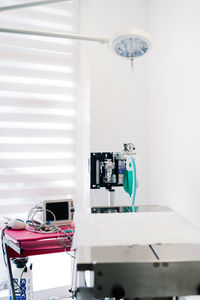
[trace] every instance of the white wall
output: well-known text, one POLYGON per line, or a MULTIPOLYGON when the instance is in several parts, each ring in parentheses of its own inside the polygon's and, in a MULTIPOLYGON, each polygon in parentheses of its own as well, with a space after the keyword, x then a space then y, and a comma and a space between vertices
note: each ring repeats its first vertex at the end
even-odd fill
MULTIPOLYGON (((140 59, 135 63, 134 74, 131 73, 130 63, 116 56, 108 49, 106 45, 101 45, 97 43, 91 43, 88 47, 90 55, 91 111, 91 151, 97 152, 104 151, 121 151, 124 142, 132 142, 136 145, 136 149, 138 154, 139 188, 137 196, 137 200, 141 202, 146 199, 146 177, 146 150, 147 146, 146 129, 146 64, 147 58, 140 59)), ((145 0, 84 0, 81 7, 82 24, 81 28, 83 32, 95 35, 101 35, 110 37, 116 32, 124 29, 133 27, 147 29, 147 8, 145 0)), ((104 204, 103 199, 106 199, 106 195, 101 195, 105 192, 97 190, 96 194, 97 200, 101 197, 99 204, 104 204)), ((122 195, 121 199, 122 204, 126 195, 122 190, 117 195, 122 195)))
POLYGON ((148 97, 147 101, 148 105, 148 146, 149 144, 148 189, 149 201, 167 204, 179 211, 193 221, 200 225, 199 213, 200 209, 200 137, 199 129, 200 127, 200 78, 199 74, 200 66, 200 0, 151 0, 149 3, 149 30, 152 36, 153 47, 149 59, 148 97))
POLYGON ((83 8, 85 12, 84 29, 87 33, 111 36, 115 31, 129 27, 138 27, 150 32, 152 36, 152 50, 149 56, 135 62, 135 75, 131 74, 129 64, 108 51, 107 47, 96 44, 90 44, 89 49, 90 53, 91 113, 91 151, 120 151, 123 141, 132 141, 136 146, 138 155, 139 187, 137 198, 138 203, 155 203, 169 205, 195 222, 199 225, 200 197, 199 179, 200 175, 200 136, 199 132, 200 124, 200 96, 199 81, 200 59, 200 0, 194 0, 84 0, 83 8))

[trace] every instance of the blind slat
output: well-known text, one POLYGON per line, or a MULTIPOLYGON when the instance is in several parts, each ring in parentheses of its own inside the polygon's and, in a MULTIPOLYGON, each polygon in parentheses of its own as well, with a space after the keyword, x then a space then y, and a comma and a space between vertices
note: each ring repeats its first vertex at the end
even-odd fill
POLYGON ((8 152, 10 153, 15 152, 23 152, 21 151, 28 152, 32 152, 34 151, 38 153, 43 152, 53 152, 53 151, 57 152, 62 150, 64 152, 69 153, 67 152, 71 153, 76 150, 74 145, 63 145, 57 144, 59 145, 51 144, 39 144, 35 145, 15 144, 0 144, 0 155, 3 151, 3 153, 8 152))
MULTIPOLYGON (((27 54, 34 56, 36 55, 39 56, 39 53, 42 57, 45 53, 50 56, 51 53, 60 53, 60 55, 65 56, 67 59, 67 56, 74 57, 73 52, 75 52, 77 46, 69 40, 61 39, 57 40, 50 38, 45 37, 40 39, 36 44, 34 37, 35 36, 27 36, 19 35, 18 37, 14 36, 6 36, 4 33, 5 38, 2 40, 4 40, 4 44, 2 48, 2 50, 6 51, 7 49, 8 53, 7 55, 11 55, 14 51, 17 51, 20 56, 20 49, 27 54), (28 46, 27 43, 27 38, 29 41, 28 46), (41 51, 41 53, 38 52, 41 51)), ((6 54, 4 51, 4 55, 6 56, 6 54)), ((2 37, 0 37, 1 41, 2 37)), ((70 59, 69 62, 70 64, 70 59)))
POLYGON ((27 167, 45 167, 43 166, 51 167, 55 167, 70 166, 74 166, 75 164, 75 159, 70 158, 66 159, 60 158, 54 159, 56 158, 46 159, 39 159, 35 160, 27 159, 11 159, 13 160, 6 159, 8 160, 2 159, 0 157, 0 162, 1 168, 10 168, 27 167))
POLYGON ((43 160, 50 159, 68 159, 75 158, 75 154, 72 152, 47 152, 49 153, 43 152, 22 152, 22 150, 19 154, 19 152, 0 152, 0 159, 9 160, 17 160, 19 159, 30 160, 45 159, 43 160))
POLYGON ((23 84, 23 79, 22 77, 20 82, 18 78, 18 82, 5 82, 7 81, 1 82, 0 80, 0 89, 5 90, 5 89, 10 90, 14 90, 18 92, 28 92, 28 91, 40 93, 55 93, 56 91, 63 94, 64 95, 71 95, 75 96, 76 94, 76 89, 69 87, 62 87, 54 85, 55 86, 47 85, 34 85, 30 83, 23 84))
POLYGON ((32 182, 18 182, 0 183, 0 192, 5 190, 7 189, 14 190, 18 190, 19 192, 23 190, 36 189, 36 190, 41 188, 42 189, 48 189, 57 188, 62 187, 60 188, 74 187, 75 185, 75 180, 71 179, 67 179, 69 180, 63 180, 57 181, 59 180, 47 181, 46 180, 40 181, 36 180, 32 182))
POLYGON ((24 137, 20 137, 13 136, 9 137, 0 137, 0 145, 19 145, 17 146, 24 145, 62 145, 74 145, 75 143, 75 139, 73 138, 66 137, 62 138, 58 137, 50 137, 52 136, 46 137, 34 137, 30 136, 25 138, 24 137))
MULTIPOLYGON (((51 64, 58 66, 66 65, 70 66, 71 64, 73 67, 75 62, 76 64, 76 57, 69 49, 67 52, 67 49, 63 52, 60 51, 60 47, 57 46, 58 51, 47 50, 52 48, 45 48, 42 52, 42 49, 38 48, 25 48, 24 44, 23 44, 19 47, 15 47, 11 45, 9 46, 5 44, 6 45, 1 45, 1 58, 9 60, 10 59, 18 61, 34 63, 38 63, 51 64)), ((73 52, 75 52, 75 49, 73 49, 73 52)))
POLYGON ((4 175, 0 175, 0 183, 9 183, 12 187, 12 183, 20 182, 27 183, 41 182, 45 181, 46 182, 47 180, 51 182, 54 181, 59 181, 64 180, 68 181, 71 180, 75 181, 75 173, 63 173, 47 174, 43 174, 37 173, 39 174, 24 174, 4 175))
POLYGON ((51 31, 56 32, 64 33, 65 32, 73 32, 76 27, 75 27, 73 23, 72 23, 69 25, 67 25, 60 23, 44 21, 44 20, 37 23, 36 22, 35 20, 32 20, 25 17, 17 18, 11 15, 9 19, 8 17, 5 19, 1 17, 1 21, 0 24, 1 26, 5 26, 7 28, 12 27, 17 28, 21 30, 23 30, 27 28, 28 25, 29 29, 29 30, 33 30, 47 32, 51 31), (12 23, 11 21, 12 19, 12 23))
POLYGON ((41 76, 36 78, 34 77, 29 77, 17 75, 18 76, 10 75, 0 75, 0 80, 2 83, 19 84, 25 86, 23 85, 28 85, 32 86, 35 85, 40 86, 44 86, 62 88, 67 88, 65 87, 72 89, 76 88, 76 85, 74 81, 70 80, 61 80, 45 78, 45 79, 40 75, 41 76))
MULTIPOLYGON (((57 188, 53 187, 52 188, 42 189, 43 188, 33 189, 20 189, 22 190, 14 189, 13 190, 9 189, 1 190, 1 198, 6 199, 17 197, 21 198, 26 197, 28 198, 33 197, 45 196, 47 200, 51 196, 55 196, 59 197, 59 195, 65 195, 65 199, 68 194, 74 194, 75 192, 75 188, 71 187, 66 188, 66 187, 60 188, 62 187, 57 188)), ((56 198, 59 199, 61 198, 56 198)))
POLYGON ((4 97, 0 96, 0 107, 6 106, 27 108, 32 107, 37 109, 38 108, 44 108, 45 106, 51 108, 60 109, 60 108, 65 110, 67 109, 71 110, 75 110, 75 103, 67 101, 64 103, 65 102, 43 100, 28 99, 10 98, 8 98, 7 96, 6 101, 4 97))
POLYGON ((75 173, 76 169, 75 166, 70 166, 69 165, 62 167, 55 166, 55 167, 50 166, 44 167, 46 166, 40 167, 41 166, 35 167, 29 167, 5 168, 1 168, 0 171, 0 175, 11 175, 16 174, 14 175, 24 174, 35 175, 35 174, 43 176, 45 174, 66 174, 70 173, 71 174, 75 173))
POLYGON ((16 114, 14 113, 10 113, 0 112, 0 120, 3 121, 10 121, 12 122, 13 120, 21 122, 31 122, 35 123, 40 122, 49 122, 54 123, 52 122, 58 123, 62 123, 66 122, 69 123, 73 123, 74 120, 75 122, 74 116, 50 115, 52 114, 48 115, 34 114, 29 113, 25 114, 19 114, 21 113, 16 114))
POLYGON ((50 5, 52 6, 40 6, 29 8, 27 8, 28 10, 45 13, 50 15, 50 18, 55 15, 67 17, 70 17, 74 19, 77 19, 78 13, 78 2, 76 1, 69 1, 62 5, 60 4, 62 3, 55 3, 50 5))
MULTIPOLYGON (((34 8, 28 8, 24 9, 19 9, 17 13, 17 15, 20 19, 22 17, 29 18, 40 21, 41 20, 43 20, 49 22, 50 16, 49 12, 48 14, 47 11, 48 10, 42 11, 38 10, 34 10, 34 8)), ((65 14, 63 15, 59 14, 58 16, 56 13, 56 12, 55 8, 51 15, 52 18, 51 19, 53 23, 62 24, 68 23, 76 25, 77 21, 77 19, 76 15, 74 15, 73 11, 68 7, 63 13, 65 14), (53 21, 52 19, 53 17, 53 21)), ((13 16, 16 16, 16 12, 14 10, 9 12, 9 17, 10 15, 12 19, 13 16)))
POLYGON ((29 90, 24 90, 18 91, 16 88, 10 87, 10 90, 0 89, 0 97, 6 98, 19 99, 25 99, 28 101, 29 99, 33 101, 34 104, 36 99, 37 100, 56 101, 73 102, 77 101, 76 100, 75 94, 63 94, 57 93, 59 92, 55 90, 52 92, 51 90, 51 93, 47 92, 47 93, 37 91, 29 90))
MULTIPOLYGON (((53 139, 54 137, 61 138, 65 138, 67 134, 68 139, 74 137, 74 130, 72 129, 67 131, 67 129, 63 130, 57 130, 53 129, 55 127, 53 126, 52 125, 52 129, 44 129, 43 130, 41 125, 41 129, 29 129, 31 128, 25 129, 15 129, 14 125, 13 128, 9 128, 3 127, 2 129, 1 123, 3 122, 0 122, 0 140, 2 136, 3 137, 22 137, 27 138, 31 136, 32 137, 44 137, 51 136, 53 139)), ((29 124, 23 123, 23 124, 24 126, 29 124)))
POLYGON ((32 115, 38 115, 47 116, 52 115, 52 116, 56 115, 59 116, 74 117, 76 112, 75 111, 74 109, 55 109, 49 108, 45 110, 44 106, 43 108, 25 107, 19 107, 1 106, 0 109, 0 114, 9 113, 13 115, 17 115, 19 114, 23 116, 32 115))
MULTIPOLYGON (((13 79, 16 81, 15 79, 19 77, 20 79, 25 77, 27 82, 29 77, 32 84, 36 84, 33 82, 40 80, 40 85, 43 84, 44 79, 42 78, 46 78, 45 79, 46 84, 51 85, 56 83, 57 86, 59 80, 59 82, 60 86, 62 83, 62 86, 66 86, 70 83, 72 84, 69 86, 73 86, 76 78, 76 74, 60 72, 51 72, 51 70, 42 70, 38 68, 38 70, 34 70, 30 67, 27 64, 27 68, 23 68, 23 66, 14 65, 14 63, 10 66, 2 66, 0 62, 0 67, 1 71, 4 75, 0 77, 0 81, 3 82, 5 79, 7 83, 9 78, 9 82, 13 82, 13 79), (11 81, 10 78, 10 74, 12 74, 11 81), (30 69, 31 71, 31 78, 30 75, 30 69)), ((23 83, 25 84, 24 80, 23 78, 23 83)))
MULTIPOLYGON (((66 74, 69 76, 75 76, 74 74, 76 73, 74 68, 69 66, 57 66, 52 64, 38 63, 33 63, 29 62, 19 61, 8 59, 0 59, 0 62, 1 70, 4 70, 1 68, 6 67, 5 70, 7 72, 8 67, 10 72, 10 68, 16 69, 14 68, 19 68, 20 71, 24 70, 26 71, 27 69, 32 72, 33 72, 33 70, 44 72, 48 72, 51 74, 53 73, 58 74, 56 73, 60 74, 61 73, 66 74)), ((46 73, 41 73, 44 74, 48 74, 46 73)))

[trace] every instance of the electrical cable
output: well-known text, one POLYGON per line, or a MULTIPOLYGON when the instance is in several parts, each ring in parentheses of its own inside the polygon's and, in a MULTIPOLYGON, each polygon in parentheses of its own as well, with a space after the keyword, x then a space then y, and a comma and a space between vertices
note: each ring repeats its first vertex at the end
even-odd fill
POLYGON ((72 255, 68 252, 66 250, 66 254, 71 257, 71 258, 76 259, 76 257, 72 255))
MULTIPOLYGON (((51 233, 58 232, 55 230, 55 226, 56 218, 53 212, 47 209, 45 210, 49 212, 53 215, 53 222, 48 224, 48 227, 49 228, 45 227, 47 224, 44 224, 39 222, 34 219, 34 217, 40 213, 40 214, 43 212, 43 208, 41 207, 36 206, 33 208, 31 208, 28 214, 28 218, 27 225, 34 229, 33 230, 28 227, 26 227, 27 232, 28 231, 40 233, 51 233)), ((43 221, 40 215, 39 215, 40 221, 43 221)))
POLYGON ((3 257, 4 263, 7 268, 7 264, 5 258, 5 251, 3 243, 3 238, 5 235, 5 230, 8 228, 6 227, 2 229, 1 234, 1 242, 3 257))
POLYGON ((25 266, 20 276, 20 282, 21 284, 21 280, 24 272, 27 272, 27 266, 25 266))
POLYGON ((21 287, 21 283, 22 277, 24 272, 27 271, 27 266, 25 266, 20 276, 19 283, 19 284, 16 282, 15 282, 20 289, 21 290, 23 291, 25 298, 25 300, 26 300, 26 290, 25 290, 21 287))
POLYGON ((63 231, 58 228, 58 232, 57 230, 60 245, 65 248, 65 250, 66 252, 68 247, 69 249, 71 246, 72 239, 71 236, 70 236, 63 231), (61 237, 60 235, 60 231, 64 233, 64 237, 61 237), (67 240, 64 239, 67 238, 67 240))
MULTIPOLYGON (((56 226, 56 218, 55 214, 51 211, 47 209, 45 210, 49 212, 53 215, 53 222, 51 222, 48 224, 44 224, 37 221, 34 218, 43 212, 43 208, 39 206, 34 206, 36 207, 31 208, 28 214, 28 223, 27 223, 30 228, 26 227, 26 230, 38 233, 58 233, 58 237, 60 241, 61 246, 62 246, 65 248, 69 248, 73 239, 72 238, 68 233, 73 233, 73 230, 69 229, 68 232, 67 232, 63 230, 58 226, 56 226), (64 237, 62 236, 61 238, 60 233, 61 231, 64 235, 64 237), (65 243, 64 239, 66 236, 67 240, 65 243), (44 227, 47 225, 48 225, 48 227, 44 227), (29 229, 32 228, 34 229, 29 229)), ((39 216, 40 220, 43 221, 40 215, 39 216)))

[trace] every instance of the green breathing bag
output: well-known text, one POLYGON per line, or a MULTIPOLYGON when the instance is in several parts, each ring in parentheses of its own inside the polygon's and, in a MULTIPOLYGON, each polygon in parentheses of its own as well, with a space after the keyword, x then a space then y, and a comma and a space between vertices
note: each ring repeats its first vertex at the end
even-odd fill
MULTIPOLYGON (((136 193, 136 189, 138 188, 138 184, 136 172, 136 166, 135 161, 133 157, 131 157, 131 162, 129 162, 129 168, 133 167, 132 168, 132 170, 127 170, 127 168, 125 168, 123 176, 123 187, 125 191, 126 192, 128 193, 131 198, 132 196, 132 206, 134 205, 136 193)), ((134 211, 137 212, 138 210, 138 208, 136 207, 134 207, 134 211)), ((130 212, 133 211, 131 206, 130 208, 129 206, 129 210, 130 212)))
POLYGON ((126 169, 125 169, 123 177, 123 187, 124 189, 129 195, 131 197, 133 190, 133 171, 129 171, 126 169))

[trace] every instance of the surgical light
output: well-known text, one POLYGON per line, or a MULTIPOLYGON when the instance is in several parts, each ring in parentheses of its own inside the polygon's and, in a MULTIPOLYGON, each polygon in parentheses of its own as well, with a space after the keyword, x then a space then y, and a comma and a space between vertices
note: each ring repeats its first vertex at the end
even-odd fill
POLYGON ((130 29, 117 34, 116 34, 113 39, 110 40, 109 45, 110 49, 119 56, 129 59, 133 59, 141 56, 145 54, 149 51, 151 46, 150 37, 147 33, 141 30, 137 29, 130 29))
POLYGON ((121 32, 117 34, 111 39, 104 37, 93 36, 80 34, 68 33, 54 33, 48 32, 50 33, 43 32, 23 30, 14 29, 6 28, 0 28, 0 32, 15 34, 39 36, 56 38, 67 39, 83 40, 88 41, 99 42, 105 44, 107 44, 112 51, 121 57, 131 60, 142 56, 149 51, 151 46, 150 37, 147 33, 141 30, 137 29, 129 29, 125 31, 121 32))

